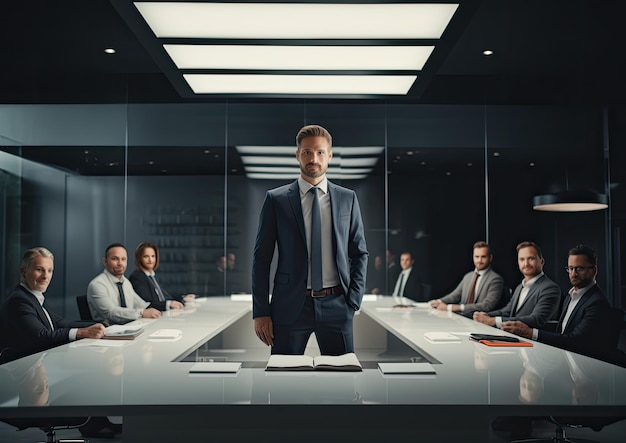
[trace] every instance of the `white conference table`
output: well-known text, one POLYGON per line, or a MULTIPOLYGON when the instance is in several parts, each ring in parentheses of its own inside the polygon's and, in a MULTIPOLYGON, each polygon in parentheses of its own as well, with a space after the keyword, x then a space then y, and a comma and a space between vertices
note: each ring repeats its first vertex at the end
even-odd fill
MULTIPOLYGON (((210 297, 189 305, 182 311, 170 311, 158 320, 146 320, 146 331, 133 341, 81 340, 0 366, 0 418, 21 417, 103 415, 124 416, 124 441, 180 441, 181 437, 213 436, 220 441, 247 441, 262 435, 276 441, 329 439, 334 440, 357 438, 362 441, 373 441, 391 437, 408 438, 416 433, 443 441, 458 439, 459 428, 467 438, 484 438, 490 420, 497 415, 558 415, 613 416, 626 415, 626 369, 535 342, 533 348, 491 348, 469 340, 469 332, 502 333, 458 315, 424 308, 393 310, 394 299, 380 296, 365 302, 355 319, 355 352, 364 365, 363 372, 265 372, 263 368, 270 352, 253 334, 250 300, 234 301, 227 297, 210 297), (409 358, 410 353, 423 355, 435 366, 436 376, 386 376, 376 368, 376 362, 409 358), (204 351, 230 361, 243 361, 243 367, 235 374, 189 374, 190 360, 204 351), (458 342, 436 343, 425 339, 424 332, 446 331, 461 338, 458 342), (154 340, 147 336, 160 329, 179 329, 183 334, 175 340, 154 340)), ((306 353, 316 353, 314 346, 306 353)))

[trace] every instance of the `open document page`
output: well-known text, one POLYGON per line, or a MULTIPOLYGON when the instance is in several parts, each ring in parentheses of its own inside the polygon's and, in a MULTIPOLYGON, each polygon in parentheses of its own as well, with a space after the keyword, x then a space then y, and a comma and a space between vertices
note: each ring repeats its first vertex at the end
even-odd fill
POLYGON ((354 353, 349 353, 338 356, 334 356, 324 355, 313 357, 306 355, 287 355, 277 354, 271 355, 266 366, 266 371, 318 370, 325 371, 361 371, 362 367, 358 359, 354 353))

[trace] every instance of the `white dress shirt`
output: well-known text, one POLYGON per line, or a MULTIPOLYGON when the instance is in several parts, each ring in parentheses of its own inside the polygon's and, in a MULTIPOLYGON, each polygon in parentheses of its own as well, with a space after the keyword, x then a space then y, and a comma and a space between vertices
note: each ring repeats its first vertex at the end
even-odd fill
MULTIPOLYGON (((322 273, 323 279, 323 288, 338 286, 340 282, 339 276, 336 267, 336 261, 333 255, 332 226, 332 219, 330 197, 328 190, 328 182, 325 177, 317 186, 321 193, 318 192, 320 205, 321 219, 322 273)), ((314 186, 299 176, 298 181, 302 209, 307 240, 307 246, 309 253, 309 268, 307 284, 307 288, 311 289, 311 261, 310 257, 311 245, 311 214, 314 195, 309 190, 314 186)))

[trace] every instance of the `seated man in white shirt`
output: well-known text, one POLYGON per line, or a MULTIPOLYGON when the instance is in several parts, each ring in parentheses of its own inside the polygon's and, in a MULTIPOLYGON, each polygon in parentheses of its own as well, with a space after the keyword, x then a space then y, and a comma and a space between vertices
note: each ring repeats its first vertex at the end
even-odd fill
POLYGON ((422 295, 422 287, 416 272, 413 268, 414 261, 410 252, 403 252, 400 257, 400 265, 402 270, 399 275, 394 288, 393 297, 401 300, 403 297, 411 299, 418 302, 426 301, 422 295))
POLYGON ((554 319, 558 311, 561 299, 561 291, 557 284, 548 278, 543 272, 544 260, 539 246, 533 242, 526 241, 517 245, 519 271, 523 274, 524 278, 515 290, 509 302, 504 308, 486 313, 481 311, 474 312, 473 319, 482 323, 500 328, 503 322, 519 320, 532 327, 541 327, 548 321, 554 319))
POLYGON ((87 291, 87 299, 93 319, 97 321, 106 321, 111 324, 123 324, 141 318, 158 318, 162 315, 159 310, 151 307, 149 302, 144 301, 134 290, 132 284, 123 276, 127 266, 127 251, 121 243, 114 243, 106 248, 105 255, 102 260, 105 267, 104 271, 89 283, 87 291))

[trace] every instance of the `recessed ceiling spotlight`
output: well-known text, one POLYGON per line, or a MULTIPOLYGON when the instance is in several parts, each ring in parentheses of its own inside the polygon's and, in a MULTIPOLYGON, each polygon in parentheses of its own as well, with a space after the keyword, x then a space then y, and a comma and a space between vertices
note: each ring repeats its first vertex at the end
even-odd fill
POLYGON ((204 154, 209 154, 210 152, 210 150, 206 149, 204 150, 204 154))
POLYGON ((530 162, 529 165, 530 167, 534 167, 535 165, 535 163, 534 162, 530 162))
POLYGON ((446 174, 446 176, 450 176, 453 174, 449 171, 447 171, 446 174))
POLYGON ((473 163, 469 162, 467 164, 468 167, 472 167, 473 165, 473 163))
POLYGON ((413 151, 407 151, 407 155, 410 156, 412 156, 413 155, 413 151))
POLYGON ((488 56, 490 56, 494 54, 494 51, 490 50, 484 50, 483 53, 483 55, 488 56))
POLYGON ((494 152, 493 155, 495 157, 499 157, 500 155, 500 153, 498 152, 494 152))
POLYGON ((150 165, 154 165, 155 162, 153 161, 148 161, 147 164, 150 165))
POLYGON ((117 51, 113 48, 108 48, 104 49, 104 51, 106 54, 115 54, 116 52, 117 51))
POLYGON ((425 166, 427 164, 425 163, 427 162, 423 161, 422 160, 421 165, 425 166))

